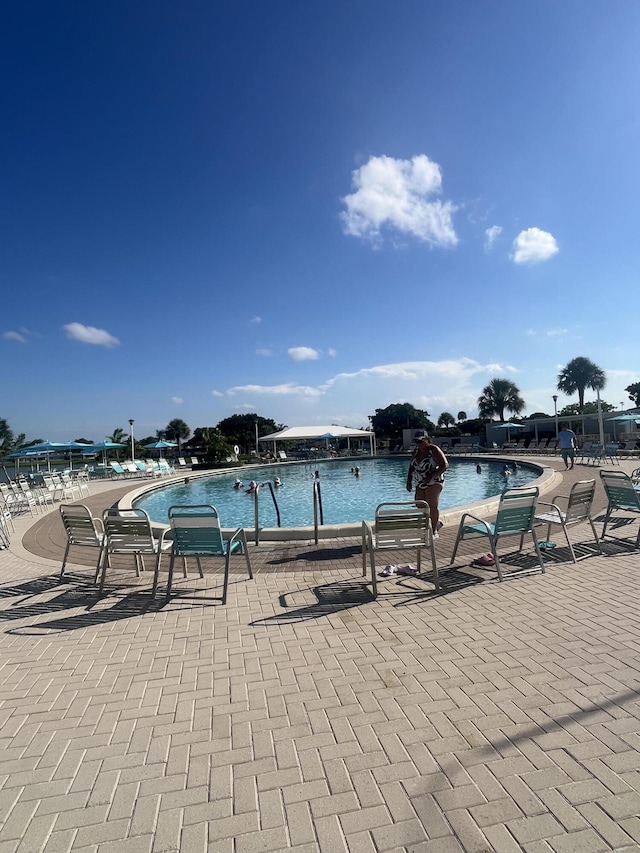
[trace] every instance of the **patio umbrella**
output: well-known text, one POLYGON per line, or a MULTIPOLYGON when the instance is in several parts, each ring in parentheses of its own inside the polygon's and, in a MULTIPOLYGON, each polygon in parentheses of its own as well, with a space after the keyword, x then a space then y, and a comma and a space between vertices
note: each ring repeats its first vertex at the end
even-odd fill
POLYGON ((164 448, 175 447, 178 445, 176 443, 164 440, 158 440, 158 441, 145 445, 144 444, 145 449, 159 449, 159 458, 162 459, 162 451, 164 448))
POLYGON ((61 453, 69 446, 65 443, 45 441, 37 444, 20 448, 9 454, 9 458, 15 458, 18 471, 20 458, 25 457, 47 457, 48 470, 51 471, 50 459, 51 455, 57 452, 61 453))
POLYGON ((492 425, 494 429, 507 429, 507 442, 511 441, 510 440, 510 429, 527 429, 523 425, 512 422, 507 422, 499 424, 494 424, 492 425))
POLYGON ((126 445, 121 443, 113 442, 109 440, 105 440, 105 441, 87 446, 87 452, 96 453, 102 451, 103 457, 102 462, 103 466, 106 466, 106 452, 110 449, 117 449, 125 447, 126 445))
POLYGON ((610 418, 606 420, 614 423, 614 442, 616 439, 616 423, 628 423, 633 422, 640 423, 640 412, 635 414, 625 414, 610 418))

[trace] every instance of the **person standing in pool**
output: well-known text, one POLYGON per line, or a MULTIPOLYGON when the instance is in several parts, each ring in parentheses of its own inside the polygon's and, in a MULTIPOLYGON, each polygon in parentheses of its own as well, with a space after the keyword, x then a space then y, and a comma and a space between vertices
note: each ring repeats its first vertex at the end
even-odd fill
POLYGON ((435 537, 442 524, 439 519, 439 498, 443 488, 445 472, 448 468, 448 462, 442 450, 436 445, 432 444, 429 435, 425 432, 419 431, 413 436, 416 447, 408 470, 406 486, 408 492, 415 488, 414 499, 425 501, 429 505, 432 528, 435 537))

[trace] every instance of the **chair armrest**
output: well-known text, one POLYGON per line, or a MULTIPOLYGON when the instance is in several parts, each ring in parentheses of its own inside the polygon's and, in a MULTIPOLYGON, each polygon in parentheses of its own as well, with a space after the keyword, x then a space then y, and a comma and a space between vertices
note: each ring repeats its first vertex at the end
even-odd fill
POLYGON ((362 521, 362 543, 364 547, 365 542, 373 540, 373 529, 371 525, 368 521, 362 521))
POLYGON ((470 513, 464 513, 460 521, 460 526, 462 526, 466 523, 466 519, 470 518, 479 523, 483 525, 487 529, 488 533, 490 529, 489 527, 489 523, 485 520, 470 513))
MULTIPOLYGON (((567 495, 558 494, 558 495, 553 496, 552 500, 554 504, 560 498, 567 500, 569 500, 569 496, 567 495)), ((538 503, 543 503, 545 502, 538 501, 538 503)))
POLYGON ((93 519, 94 526, 94 530, 95 528, 97 532, 104 534, 104 525, 102 521, 102 519, 95 517, 93 519))
POLYGON ((555 503, 551 503, 542 501, 537 501, 537 507, 544 506, 551 507, 557 512, 559 517, 562 518, 562 511, 555 503))
POLYGON ((230 543, 238 539, 246 545, 246 534, 244 528, 240 527, 239 526, 227 540, 230 543))

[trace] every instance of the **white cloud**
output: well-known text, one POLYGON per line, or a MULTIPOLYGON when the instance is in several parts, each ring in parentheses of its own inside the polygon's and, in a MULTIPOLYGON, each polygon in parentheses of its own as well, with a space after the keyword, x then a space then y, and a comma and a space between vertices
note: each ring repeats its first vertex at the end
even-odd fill
POLYGON ((327 350, 327 354, 331 357, 335 357, 337 356, 337 352, 334 348, 330 348, 327 350))
POLYGON ((272 355, 272 351, 270 349, 266 348, 260 348, 256 350, 256 354, 263 357, 269 357, 272 355))
POLYGON ((211 394, 215 397, 224 397, 224 394, 221 392, 216 390, 212 390, 211 394))
POLYGON ((553 235, 536 227, 532 227, 520 232, 513 242, 513 254, 509 257, 517 264, 531 264, 546 261, 558 253, 559 248, 553 235))
POLYGON ((262 322, 262 318, 258 316, 253 316, 250 320, 249 322, 253 324, 259 324, 262 322))
POLYGON ((303 347, 293 347, 288 349, 288 354, 294 361, 317 360, 320 356, 320 352, 317 350, 310 347, 301 346, 303 347))
POLYGON ((15 331, 7 331, 2 334, 3 339, 8 340, 13 340, 24 344, 28 342, 26 338, 23 334, 15 331))
POLYGON ((490 227, 485 230, 485 250, 489 251, 492 249, 493 245, 497 239, 501 234, 503 230, 502 226, 495 225, 490 227))
POLYGON ((285 396, 318 397, 322 395, 322 390, 311 386, 294 385, 292 382, 279 385, 271 386, 252 385, 238 386, 231 388, 226 392, 230 395, 241 393, 261 394, 271 396, 285 396))
POLYGON ((171 398, 172 403, 179 405, 183 403, 185 403, 184 402, 183 398, 175 396, 171 398))
POLYGON ((74 322, 63 326, 68 338, 74 340, 88 344, 102 346, 109 348, 115 347, 119 345, 121 341, 104 330, 74 322))
POLYGON ((341 215, 344 233, 350 236, 368 238, 375 242, 381 240, 381 230, 385 227, 394 232, 412 236, 433 246, 454 246, 459 242, 451 219, 457 208, 452 202, 432 198, 441 192, 442 177, 439 165, 430 160, 426 155, 417 155, 410 160, 396 159, 387 156, 371 157, 366 164, 352 173, 353 193, 343 198, 346 209, 341 215))

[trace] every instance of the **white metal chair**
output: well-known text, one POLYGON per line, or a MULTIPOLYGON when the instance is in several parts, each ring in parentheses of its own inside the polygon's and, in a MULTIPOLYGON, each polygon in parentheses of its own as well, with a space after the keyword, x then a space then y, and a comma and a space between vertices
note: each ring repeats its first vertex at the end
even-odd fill
MULTIPOLYGON (((167 586, 167 598, 170 598, 175 558, 183 557, 184 574, 186 578, 186 559, 191 556, 195 557, 201 578, 204 577, 201 561, 201 557, 225 557, 222 603, 226 604, 228 587, 231 555, 237 553, 245 557, 249 579, 253 578, 246 536, 243 528, 237 528, 229 539, 223 538, 217 511, 212 505, 174 505, 169 508, 168 514, 173 534, 172 551, 167 586)), ((155 596, 157 581, 152 591, 155 596)))
POLYGON ((94 578, 94 583, 97 579, 105 540, 102 520, 94 517, 87 506, 79 504, 62 504, 60 508, 61 518, 67 537, 67 541, 60 574, 60 581, 63 577, 70 548, 74 546, 98 549, 94 578))
POLYGON ((572 487, 569 495, 557 495, 552 498, 552 502, 538 501, 537 507, 549 507, 549 510, 535 514, 535 521, 547 524, 546 538, 549 539, 550 532, 552 525, 561 526, 563 531, 574 563, 578 563, 568 532, 568 527, 583 523, 588 522, 591 528, 598 553, 601 551, 597 535, 590 512, 595 492, 596 480, 592 479, 576 482, 572 487), (568 501, 564 510, 557 504, 559 500, 568 501))
POLYGON ((439 590, 439 580, 428 504, 422 500, 414 502, 388 502, 377 505, 374 522, 362 521, 362 575, 366 577, 367 567, 367 556, 370 564, 372 591, 375 598, 378 594, 375 555, 379 551, 411 549, 415 548, 417 552, 417 571, 421 570, 421 549, 427 548, 430 554, 435 586, 439 590))
POLYGON ((171 548, 172 542, 165 539, 166 530, 158 540, 153 534, 150 518, 144 510, 135 508, 128 510, 109 508, 103 513, 103 523, 105 539, 102 558, 102 570, 100 578, 100 592, 103 591, 107 570, 110 566, 110 558, 112 554, 128 554, 133 556, 137 577, 144 569, 144 555, 151 555, 155 556, 154 589, 156 588, 162 553, 171 548))
POLYGON ((520 536, 520 552, 524 545, 524 535, 528 534, 532 536, 541 571, 546 572, 534 527, 534 520, 539 492, 538 487, 525 487, 506 490, 501 497, 495 522, 489 522, 470 513, 463 514, 460 523, 451 559, 453 564, 460 542, 467 539, 488 538, 500 582, 504 579, 496 547, 501 537, 516 535, 520 536))

